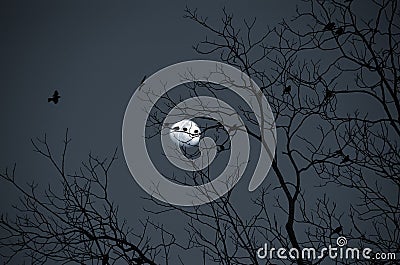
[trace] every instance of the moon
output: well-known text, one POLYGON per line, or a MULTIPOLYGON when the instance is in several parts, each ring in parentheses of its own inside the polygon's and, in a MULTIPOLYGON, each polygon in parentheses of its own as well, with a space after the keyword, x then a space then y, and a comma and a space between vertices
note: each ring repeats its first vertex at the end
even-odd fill
POLYGON ((170 132, 170 136, 173 141, 177 144, 181 146, 194 146, 198 145, 200 138, 201 131, 196 123, 190 120, 185 119, 176 123, 171 127, 170 132))

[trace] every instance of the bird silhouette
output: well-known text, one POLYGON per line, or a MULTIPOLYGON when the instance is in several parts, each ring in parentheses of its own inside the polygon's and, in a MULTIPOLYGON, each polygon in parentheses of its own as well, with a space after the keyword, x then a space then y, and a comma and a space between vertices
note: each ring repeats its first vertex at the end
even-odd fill
POLYGON ((343 151, 341 149, 337 149, 339 150, 336 150, 333 154, 336 156, 343 156, 343 151))
POLYGON ((343 164, 349 162, 350 162, 350 158, 349 155, 348 155, 344 156, 344 157, 340 163, 343 164))
POLYGON ((283 90, 283 91, 282 95, 286 94, 290 94, 291 90, 291 85, 286 86, 283 90))
POLYGON ((147 77, 145 74, 141 82, 139 83, 142 84, 143 84, 147 77))
POLYGON ((340 226, 336 228, 331 232, 330 236, 332 236, 334 234, 338 234, 338 235, 342 232, 343 228, 344 227, 340 226))
POLYGON ((217 145, 217 149, 220 153, 221 152, 225 150, 225 146, 223 145, 217 145))
POLYGON ((327 89, 325 93, 324 101, 328 101, 334 96, 334 92, 330 90, 327 89))
POLYGON ((48 98, 48 102, 54 102, 54 104, 57 104, 58 103, 60 98, 59 93, 57 90, 55 90, 52 97, 48 98))
POLYGON ((332 31, 335 27, 335 23, 334 22, 330 22, 326 24, 324 28, 324 30, 328 30, 332 31))
POLYGON ((108 265, 109 263, 109 258, 108 254, 104 254, 102 258, 102 265, 108 265))
POLYGON ((139 88, 139 92, 141 90, 144 85, 144 83, 147 77, 145 74, 143 78, 141 81, 138 90, 139 88))
POLYGON ((343 27, 339 27, 335 32, 336 35, 339 36, 343 34, 344 32, 344 31, 343 27))
POLYGON ((142 257, 137 257, 139 258, 133 258, 132 261, 136 263, 134 263, 132 264, 143 265, 144 263, 144 261, 142 257))

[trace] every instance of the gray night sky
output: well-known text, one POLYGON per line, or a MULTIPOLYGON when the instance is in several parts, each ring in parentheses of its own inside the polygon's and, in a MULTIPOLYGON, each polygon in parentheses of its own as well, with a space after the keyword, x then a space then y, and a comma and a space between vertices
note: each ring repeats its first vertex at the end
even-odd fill
MULTIPOLYGON (((55 176, 54 171, 42 157, 34 153, 30 142, 31 138, 43 136, 45 132, 55 152, 60 152, 64 135, 68 127, 72 139, 67 160, 70 169, 78 169, 80 161, 86 159, 89 152, 103 156, 110 155, 117 146, 119 159, 114 166, 110 181, 112 198, 120 205, 121 214, 134 225, 136 220, 146 216, 141 209, 150 203, 139 198, 148 195, 133 181, 123 158, 121 142, 121 130, 124 112, 130 98, 144 76, 148 76, 166 66, 183 61, 197 59, 218 59, 197 54, 191 47, 207 35, 197 24, 183 17, 185 7, 198 8, 199 14, 209 16, 211 24, 221 17, 223 7, 237 19, 257 17, 257 26, 274 26, 284 17, 289 18, 295 10, 295 1, 285 0, 255 1, 205 1, 16 1, 0 1, 0 115, 1 119, 0 156, 0 165, 2 169, 17 162, 17 176, 21 182, 32 180, 45 184, 55 176), (61 98, 59 105, 47 104, 47 99, 55 89, 60 92, 61 98)), ((17 198, 14 191, 2 183, 0 189, 2 209, 8 209, 17 198)), ((179 220, 165 216, 162 222, 167 224, 178 224, 179 220)))
MULTIPOLYGON (((105 156, 110 154, 115 147, 119 147, 119 159, 114 168, 111 184, 117 191, 113 198, 123 206, 127 199, 127 206, 145 194, 131 178, 122 155, 121 142, 121 129, 124 111, 129 100, 144 75, 148 76, 166 66, 182 61, 196 59, 217 59, 196 54, 191 47, 205 37, 205 33, 193 22, 183 18, 185 7, 198 8, 200 13, 209 16, 212 22, 220 18, 224 6, 238 18, 257 18, 259 25, 273 25, 295 10, 292 1, 258 1, 250 5, 244 1, 204 1, 200 4, 196 1, 144 1, 139 3, 132 1, 64 1, 2 1, 0 5, 1 59, 0 65, 1 111, 0 166, 4 168, 16 162, 19 180, 47 181, 52 178, 47 161, 32 151, 30 139, 47 134, 50 143, 58 152, 67 127, 72 139, 68 159, 71 168, 77 169, 80 161, 86 158, 89 152, 105 156), (59 105, 48 104, 47 99, 53 92, 57 88, 62 96, 59 105)), ((2 207, 8 207, 15 199, 12 190, 1 187, 2 207)))

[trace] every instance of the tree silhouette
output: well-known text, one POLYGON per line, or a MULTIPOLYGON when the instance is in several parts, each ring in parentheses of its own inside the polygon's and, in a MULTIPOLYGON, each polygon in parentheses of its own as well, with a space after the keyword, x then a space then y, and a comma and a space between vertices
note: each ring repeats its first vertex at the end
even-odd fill
POLYGON ((108 178, 111 167, 116 159, 117 149, 109 159, 101 159, 90 154, 88 160, 82 163, 82 167, 74 174, 68 173, 65 162, 67 150, 70 140, 67 129, 64 141, 64 147, 61 162, 57 162, 45 136, 41 139, 32 140, 35 152, 48 159, 60 178, 60 185, 50 186, 43 192, 36 182, 29 183, 28 188, 18 182, 15 172, 15 165, 12 171, 5 170, 0 176, 3 180, 12 184, 21 195, 19 204, 15 206, 17 213, 15 217, 1 216, 0 223, 1 231, 0 250, 5 263, 11 263, 15 257, 22 254, 33 264, 39 264, 59 262, 64 263, 72 262, 80 264, 113 264, 119 261, 124 261, 128 264, 155 264, 154 259, 160 251, 167 251, 174 242, 174 236, 168 233, 160 226, 153 224, 150 220, 146 220, 141 223, 142 228, 139 234, 128 226, 126 220, 121 220, 118 211, 118 207, 110 200, 108 192, 108 178), (162 242, 154 246, 149 243, 151 239, 145 234, 152 229, 159 231, 162 236, 162 242))
MULTIPOLYGON (((333 1, 306 1, 297 10, 296 17, 260 34, 255 21, 243 21, 243 28, 224 9, 221 26, 212 25, 195 10, 187 9, 185 15, 210 33, 207 38, 194 47, 198 53, 209 56, 218 56, 220 61, 236 66, 259 83, 274 112, 280 141, 272 167, 279 184, 275 189, 264 189, 254 203, 260 207, 250 219, 240 215, 227 196, 219 201, 208 205, 209 211, 203 208, 187 209, 176 209, 188 215, 191 221, 191 237, 195 246, 202 248, 206 257, 218 264, 258 264, 255 253, 261 239, 273 246, 278 244, 287 248, 293 247, 299 250, 312 246, 318 249, 333 243, 332 236, 340 233, 351 239, 361 247, 369 246, 376 251, 397 253, 399 249, 399 203, 398 199, 399 177, 399 151, 397 143, 399 136, 399 110, 398 106, 399 58, 399 14, 396 1, 372 1, 367 4, 374 11, 374 17, 365 18, 352 1, 344 3, 333 1), (338 209, 334 193, 328 190, 338 188, 356 194, 359 198, 350 203, 349 213, 338 209), (320 180, 318 187, 304 187, 303 181, 311 175, 316 175, 320 180), (266 203, 275 197, 276 206, 286 218, 282 222, 266 203), (312 192, 320 192, 324 195, 314 202, 305 197, 312 192), (279 196, 274 190, 278 190, 287 199, 283 203, 279 196), (331 233, 336 227, 341 227, 339 232, 331 233), (208 228, 213 233, 204 233, 208 228), (342 228, 342 223, 346 223, 347 227, 342 228), (203 234, 211 234, 209 239, 203 234)), ((323 259, 316 262, 299 259, 287 262, 306 263, 322 263, 323 259)), ((251 136, 257 137, 257 133, 250 131, 251 136)), ((370 263, 364 260, 356 263, 370 263)))
MULTIPOLYGON (((362 2, 373 15, 364 16, 356 1, 304 1, 296 10, 296 15, 289 20, 284 19, 277 27, 264 28, 257 24, 257 20, 237 20, 224 9, 220 24, 211 24, 194 9, 186 9, 184 16, 208 32, 206 39, 194 46, 195 51, 204 56, 212 56, 241 70, 258 83, 273 110, 278 136, 278 145, 268 181, 253 197, 252 206, 245 211, 236 205, 234 189, 212 203, 191 207, 181 207, 163 203, 149 196, 156 206, 147 210, 150 216, 142 225, 152 227, 161 239, 160 245, 144 240, 146 234, 136 235, 118 217, 117 207, 110 201, 107 192, 107 176, 115 154, 109 162, 91 156, 78 175, 66 175, 63 160, 59 165, 54 160, 46 139, 34 142, 35 150, 49 159, 58 171, 63 183, 62 195, 49 189, 44 197, 37 196, 34 183, 26 191, 15 181, 14 172, 5 172, 0 177, 16 186, 23 197, 15 221, 3 216, 0 227, 9 234, 1 238, 1 249, 9 249, 6 256, 10 262, 14 256, 23 253, 31 257, 34 263, 42 263, 48 260, 81 263, 111 263, 121 259, 130 264, 159 264, 155 257, 162 251, 167 264, 169 254, 181 257, 188 250, 199 250, 203 264, 349 264, 369 264, 380 261, 338 259, 331 261, 325 254, 321 259, 297 258, 259 260, 256 251, 266 243, 271 246, 297 249, 300 254, 306 247, 318 249, 335 244, 337 236, 345 236, 353 246, 368 247, 376 252, 397 253, 400 248, 400 225, 399 188, 400 164, 398 143, 400 130, 399 75, 400 16, 397 1, 371 1, 362 2), (164 228, 151 222, 152 218, 161 218, 166 211, 181 212, 187 219, 188 242, 176 242, 175 237, 164 228), (347 208, 336 195, 346 192, 354 196, 347 208), (179 246, 175 253, 169 253, 172 245, 179 246)), ((159 136, 166 109, 158 107, 150 113, 148 126, 156 130, 148 139, 159 136)), ((247 122, 246 129, 252 139, 264 144, 262 135, 250 125, 258 125, 249 110, 243 107, 239 110, 247 122)), ((184 179, 170 178, 185 184, 208 183, 212 178, 207 170, 190 173, 184 179)), ((219 88, 203 82, 186 84, 194 97, 198 87, 216 96, 224 92, 219 88)), ((170 108, 177 105, 181 100, 166 94, 161 99, 170 108)), ((223 153, 230 149, 229 142, 223 139, 217 152, 223 153)), ((211 130, 221 127, 220 123, 205 128, 211 130)), ((388 265, 396 261, 381 261, 388 265)), ((67 136, 64 142, 66 148, 69 141, 67 136)))

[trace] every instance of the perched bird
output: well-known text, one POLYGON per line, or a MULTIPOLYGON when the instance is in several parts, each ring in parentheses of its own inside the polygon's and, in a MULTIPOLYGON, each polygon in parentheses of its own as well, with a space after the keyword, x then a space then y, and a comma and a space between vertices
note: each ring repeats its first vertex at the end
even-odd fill
POLYGON ((335 27, 335 23, 333 22, 329 22, 329 23, 325 25, 324 30, 328 30, 332 31, 335 27))
POLYGON ((344 32, 344 31, 343 27, 339 27, 335 32, 336 35, 339 36, 343 34, 344 32))
POLYGON ((330 90, 327 89, 325 93, 324 101, 328 101, 334 96, 334 92, 330 90))
POLYGON ((283 90, 283 94, 282 95, 286 94, 290 94, 291 90, 291 85, 286 86, 283 90))
POLYGON ((217 145, 217 149, 220 153, 221 152, 225 150, 225 146, 223 145, 217 145))
POLYGON ((109 258, 108 254, 104 254, 102 258, 102 265, 108 265, 109 263, 109 258))
POLYGON ((139 88, 139 92, 141 90, 144 85, 144 83, 147 77, 145 74, 143 78, 141 81, 138 90, 139 88))
POLYGON ((340 226, 336 228, 331 232, 330 236, 332 236, 334 234, 338 234, 338 235, 342 232, 343 228, 344 227, 340 226))
POLYGON ((348 155, 344 156, 344 157, 341 162, 341 164, 343 164, 349 162, 350 162, 350 158, 349 155, 348 155))
POLYGON ((55 90, 53 96, 49 98, 48 97, 48 102, 49 102, 53 101, 55 105, 56 104, 58 103, 60 98, 59 93, 57 90, 55 90))
POLYGON ((147 76, 145 74, 140 84, 143 84, 146 79, 147 76))
POLYGON ((133 264, 141 265, 145 263, 144 262, 143 258, 139 257, 137 258, 133 258, 132 261, 136 263, 133 264))
POLYGON ((343 156, 343 151, 340 149, 336 150, 333 154, 336 156, 340 156, 338 155, 343 156))

